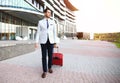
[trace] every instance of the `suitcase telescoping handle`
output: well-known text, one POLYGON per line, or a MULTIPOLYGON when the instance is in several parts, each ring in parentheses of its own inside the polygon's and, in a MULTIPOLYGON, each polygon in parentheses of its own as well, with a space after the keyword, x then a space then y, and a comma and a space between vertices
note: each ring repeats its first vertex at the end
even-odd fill
POLYGON ((57 53, 59 53, 59 47, 54 48, 57 49, 57 53))

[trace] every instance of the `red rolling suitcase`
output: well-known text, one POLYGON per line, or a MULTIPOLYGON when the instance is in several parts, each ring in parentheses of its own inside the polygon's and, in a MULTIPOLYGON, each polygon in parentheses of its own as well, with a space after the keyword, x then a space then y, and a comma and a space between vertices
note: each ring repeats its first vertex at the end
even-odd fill
MULTIPOLYGON (((53 53, 53 57, 52 64, 54 65, 58 65, 63 66, 63 54, 58 52, 57 50, 57 53, 53 53)), ((58 48, 57 49, 58 51, 58 48)))

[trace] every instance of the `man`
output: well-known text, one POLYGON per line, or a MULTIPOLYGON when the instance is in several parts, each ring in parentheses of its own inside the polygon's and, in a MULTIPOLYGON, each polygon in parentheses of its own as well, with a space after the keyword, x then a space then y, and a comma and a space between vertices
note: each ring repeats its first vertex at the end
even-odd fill
POLYGON ((42 62, 43 72, 41 77, 44 78, 45 78, 48 70, 49 73, 53 73, 52 66, 52 62, 53 48, 56 47, 56 38, 57 38, 56 34, 56 30, 55 23, 54 21, 50 19, 51 15, 51 10, 47 8, 47 9, 44 10, 44 19, 40 20, 38 24, 38 27, 36 37, 36 42, 35 47, 37 48, 39 44, 39 42, 40 42, 42 54, 42 62), (48 54, 48 65, 47 62, 47 58, 46 60, 47 56, 48 54))

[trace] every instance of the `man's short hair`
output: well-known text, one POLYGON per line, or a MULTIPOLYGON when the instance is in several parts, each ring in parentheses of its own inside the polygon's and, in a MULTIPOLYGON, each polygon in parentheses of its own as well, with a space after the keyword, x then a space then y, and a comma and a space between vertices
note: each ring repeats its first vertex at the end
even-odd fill
POLYGON ((44 11, 45 14, 47 11, 48 10, 52 11, 48 8, 47 7, 44 11))

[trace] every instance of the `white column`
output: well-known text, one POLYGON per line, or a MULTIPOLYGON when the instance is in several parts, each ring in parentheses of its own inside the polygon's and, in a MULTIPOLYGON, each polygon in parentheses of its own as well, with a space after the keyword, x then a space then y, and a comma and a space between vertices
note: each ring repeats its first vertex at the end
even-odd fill
POLYGON ((53 12, 53 16, 52 14, 53 20, 55 19, 54 14, 54 10, 53 12))
POLYGON ((93 40, 94 38, 94 33, 92 32, 90 32, 90 40, 93 40))
POLYGON ((64 36, 65 34, 66 30, 65 32, 66 24, 66 14, 65 16, 64 27, 64 32, 63 30, 64 36))

